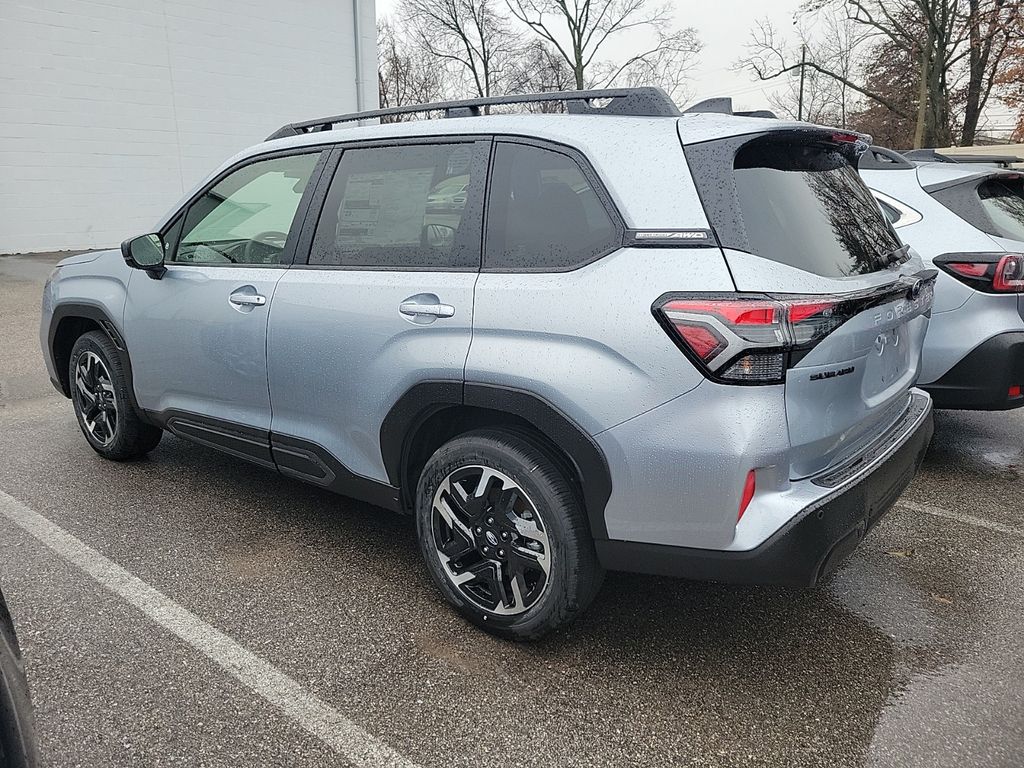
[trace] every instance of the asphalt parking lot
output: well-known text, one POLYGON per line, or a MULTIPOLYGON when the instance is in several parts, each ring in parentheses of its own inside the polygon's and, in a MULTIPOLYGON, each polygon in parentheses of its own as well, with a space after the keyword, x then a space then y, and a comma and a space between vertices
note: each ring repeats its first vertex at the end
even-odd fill
POLYGON ((1020 766, 1024 757, 1024 414, 939 413, 927 465, 903 498, 832 581, 814 590, 735 587, 612 574, 583 621, 535 645, 511 645, 475 631, 445 607, 421 566, 410 521, 293 481, 170 436, 143 463, 115 464, 98 459, 80 435, 70 405, 47 381, 38 345, 39 297, 55 257, 0 257, 0 577, 26 657, 44 763, 54 766, 329 766, 354 764, 422 766, 1020 766))

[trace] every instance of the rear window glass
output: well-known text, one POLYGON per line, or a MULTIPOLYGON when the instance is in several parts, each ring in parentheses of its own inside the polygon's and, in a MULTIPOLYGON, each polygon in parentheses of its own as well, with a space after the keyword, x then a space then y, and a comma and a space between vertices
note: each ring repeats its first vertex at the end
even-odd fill
POLYGON ((1014 178, 988 180, 979 185, 978 192, 982 206, 1001 236, 1017 240, 1024 240, 1024 179, 1014 178))
POLYGON ((884 269, 903 257, 902 246, 879 206, 845 155, 828 146, 756 141, 742 147, 736 155, 733 170, 743 226, 749 251, 759 256, 826 277, 842 277, 870 273, 884 269))

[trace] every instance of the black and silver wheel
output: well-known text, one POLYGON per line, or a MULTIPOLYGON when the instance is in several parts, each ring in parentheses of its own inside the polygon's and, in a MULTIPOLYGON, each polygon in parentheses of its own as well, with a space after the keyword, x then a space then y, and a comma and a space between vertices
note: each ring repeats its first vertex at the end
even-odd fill
POLYGON ((90 350, 84 350, 76 361, 73 380, 78 400, 81 404, 81 419, 83 427, 90 439, 102 447, 108 446, 115 438, 117 426, 117 409, 112 378, 105 364, 98 354, 90 350))
POLYGON ((432 576, 449 602, 474 623, 500 636, 518 639, 536 638, 571 620, 589 604, 600 585, 601 575, 583 510, 567 478, 547 451, 528 437, 488 430, 469 434, 447 443, 428 461, 421 476, 417 497, 417 526, 424 556, 432 576))
POLYGON ((119 353, 107 336, 99 331, 91 331, 79 337, 72 350, 69 365, 69 380, 73 405, 82 431, 91 447, 104 457, 116 460, 139 458, 155 448, 163 431, 142 421, 132 406, 129 396, 128 384, 119 353))

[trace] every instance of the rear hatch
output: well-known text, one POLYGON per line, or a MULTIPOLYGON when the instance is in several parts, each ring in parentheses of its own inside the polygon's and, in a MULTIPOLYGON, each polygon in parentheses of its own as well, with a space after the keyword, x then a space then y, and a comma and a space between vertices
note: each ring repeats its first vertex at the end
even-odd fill
MULTIPOLYGON (((918 257, 902 244, 856 171, 857 159, 867 144, 857 135, 808 128, 779 130, 684 146, 710 222, 720 242, 740 297, 760 298, 776 308, 762 319, 770 319, 782 353, 775 352, 783 382, 791 448, 790 477, 797 479, 814 475, 861 453, 904 416, 910 406, 934 291, 935 270, 926 270, 918 257)), ((734 317, 729 332, 748 342, 733 357, 723 375, 743 365, 757 367, 772 348, 772 340, 750 325, 757 317, 734 317)))

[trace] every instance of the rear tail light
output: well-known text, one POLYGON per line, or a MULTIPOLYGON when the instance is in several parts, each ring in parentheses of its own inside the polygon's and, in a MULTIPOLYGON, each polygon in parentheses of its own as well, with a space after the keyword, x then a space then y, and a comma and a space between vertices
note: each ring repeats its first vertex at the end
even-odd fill
POLYGON ((784 381, 787 370, 819 342, 853 317, 871 307, 890 302, 902 301, 894 311, 908 318, 931 310, 935 273, 933 269, 926 277, 905 279, 871 292, 833 296, 776 296, 733 294, 669 294, 654 304, 654 314, 677 344, 708 377, 721 383, 742 384, 776 384, 784 381))
POLYGON ((935 258, 935 264, 957 279, 977 290, 989 293, 1024 293, 1024 255, 1012 253, 951 253, 935 258))
POLYGON ((1007 254, 997 263, 993 280, 993 288, 1000 292, 1024 292, 1024 255, 1018 254, 1007 254))

